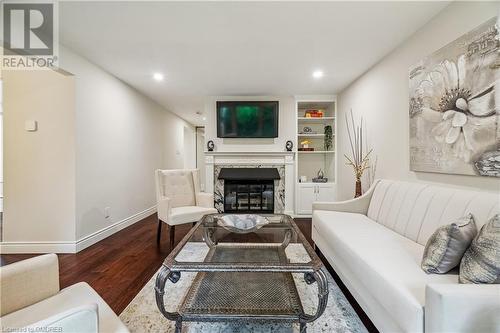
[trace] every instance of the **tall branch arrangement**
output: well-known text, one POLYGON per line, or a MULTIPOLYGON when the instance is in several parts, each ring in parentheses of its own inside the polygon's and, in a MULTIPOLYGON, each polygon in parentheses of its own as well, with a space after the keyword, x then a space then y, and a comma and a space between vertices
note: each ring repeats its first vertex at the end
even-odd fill
POLYGON ((364 171, 370 167, 369 162, 369 157, 372 152, 372 149, 369 149, 365 154, 363 143, 363 119, 361 116, 361 122, 360 126, 355 123, 352 110, 351 109, 350 116, 350 123, 347 115, 345 116, 348 135, 352 156, 344 155, 348 162, 346 164, 352 166, 354 170, 356 181, 360 181, 363 175, 364 171))
MULTIPOLYGON (((369 188, 373 183, 374 182, 377 169, 378 160, 378 156, 373 156, 374 153, 372 152, 370 160, 369 166, 366 171, 366 179, 368 183, 366 188, 369 188)), ((371 147, 370 143, 368 141, 368 137, 367 133, 366 122, 364 124, 364 128, 361 129, 365 132, 364 139, 365 143, 364 144, 366 148, 367 149, 371 147)))

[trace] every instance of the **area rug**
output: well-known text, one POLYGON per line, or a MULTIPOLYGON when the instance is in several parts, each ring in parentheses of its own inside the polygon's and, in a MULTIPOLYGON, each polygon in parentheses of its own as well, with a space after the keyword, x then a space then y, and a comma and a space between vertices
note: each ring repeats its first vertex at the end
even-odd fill
MULTIPOLYGON (((154 288, 156 273, 120 315, 121 319, 132 333, 147 332, 163 332, 167 333, 174 332, 174 322, 169 321, 161 314, 156 306, 154 288)), ((325 270, 328 279, 329 291, 328 305, 321 317, 315 321, 307 325, 308 332, 368 332, 361 321, 329 273, 325 270)), ((253 322, 236 323, 198 323, 184 322, 182 332, 187 333, 298 333, 299 329, 298 324, 261 324, 253 322)), ((168 311, 175 311, 181 302, 196 274, 197 273, 182 273, 181 279, 174 285, 168 280, 165 290, 165 303, 168 311)), ((314 314, 317 303, 317 289, 316 284, 308 285, 304 282, 303 274, 293 274, 294 279, 303 304, 304 309, 307 313, 314 314)), ((207 253, 205 244, 187 244, 177 259, 189 261, 203 260, 207 253)), ((290 244, 287 249, 287 254, 291 261, 300 260, 307 255, 301 246, 290 244)))

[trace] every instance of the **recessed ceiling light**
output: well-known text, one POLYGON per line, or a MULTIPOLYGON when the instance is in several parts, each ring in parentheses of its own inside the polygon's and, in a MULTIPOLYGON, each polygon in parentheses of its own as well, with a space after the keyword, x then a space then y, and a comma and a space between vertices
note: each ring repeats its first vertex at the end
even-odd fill
POLYGON ((206 121, 206 117, 204 115, 202 118, 203 121, 206 121))
POLYGON ((154 73, 153 75, 153 79, 157 81, 163 81, 164 79, 164 75, 160 73, 154 73))
POLYGON ((320 78, 324 76, 324 75, 323 71, 319 70, 317 70, 312 73, 313 78, 319 79, 320 78))

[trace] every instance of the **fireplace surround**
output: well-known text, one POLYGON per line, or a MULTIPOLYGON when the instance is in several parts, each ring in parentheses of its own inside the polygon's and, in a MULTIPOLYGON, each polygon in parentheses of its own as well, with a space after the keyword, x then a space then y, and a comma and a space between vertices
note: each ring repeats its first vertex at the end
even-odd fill
POLYGON ((283 213, 288 214, 293 214, 294 173, 294 156, 293 152, 214 152, 205 152, 205 182, 206 186, 205 191, 210 193, 214 193, 215 208, 220 212, 224 212, 224 180, 219 178, 220 171, 224 168, 229 169, 250 168, 254 169, 261 168, 275 168, 281 178, 274 180, 274 213, 277 214, 283 213))

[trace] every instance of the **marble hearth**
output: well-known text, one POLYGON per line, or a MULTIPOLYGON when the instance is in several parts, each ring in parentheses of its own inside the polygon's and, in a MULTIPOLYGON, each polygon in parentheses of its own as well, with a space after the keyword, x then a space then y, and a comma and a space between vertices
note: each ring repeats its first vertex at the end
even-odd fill
POLYGON ((221 168, 276 168, 280 176, 280 180, 275 180, 275 196, 274 213, 281 213, 292 214, 293 210, 294 166, 293 153, 283 152, 262 152, 258 153, 230 152, 207 152, 205 157, 206 171, 206 192, 214 192, 215 208, 222 212, 223 210, 224 182, 218 178, 221 168))

